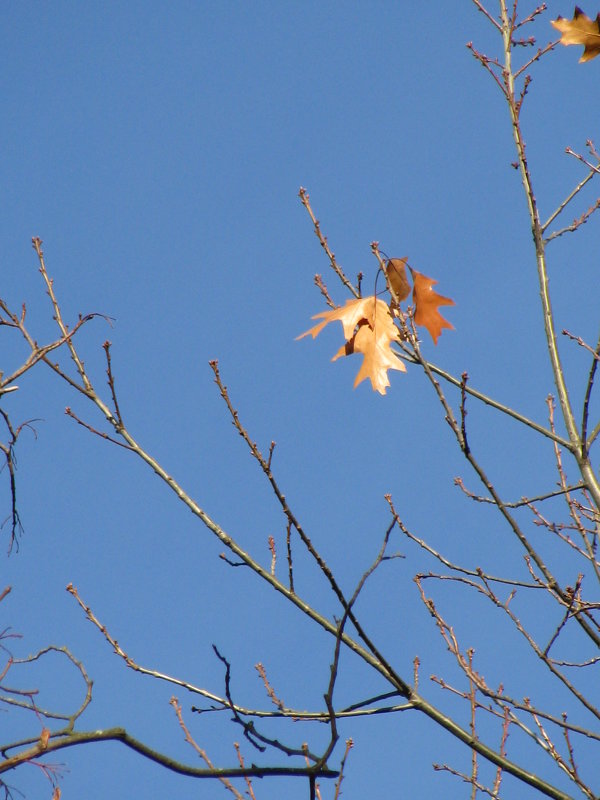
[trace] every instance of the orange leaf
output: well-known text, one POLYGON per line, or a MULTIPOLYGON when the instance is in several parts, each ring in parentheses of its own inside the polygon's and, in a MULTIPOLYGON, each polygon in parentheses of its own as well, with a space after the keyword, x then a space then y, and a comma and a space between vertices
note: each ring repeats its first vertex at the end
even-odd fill
POLYGON ((411 269, 414 283, 413 294, 413 301, 415 305, 415 313, 414 318, 415 324, 425 326, 429 332, 436 345, 443 328, 453 329, 455 327, 440 315, 438 306, 449 305, 455 305, 454 301, 435 292, 432 287, 437 281, 411 269))
POLYGON ((406 276, 406 267, 407 257, 395 258, 387 260, 385 273, 389 290, 394 300, 399 304, 409 296, 410 292, 410 285, 406 276))
POLYGON ((387 373, 388 368, 406 372, 405 365, 392 350, 390 346, 392 341, 397 340, 398 332, 387 306, 383 301, 373 296, 346 301, 346 306, 315 315, 313 319, 322 318, 322 321, 298 337, 299 339, 310 334, 314 339, 328 323, 339 320, 343 326, 346 342, 334 356, 333 361, 343 356, 358 352, 363 354, 363 362, 354 382, 355 387, 368 377, 371 382, 373 390, 382 394, 386 394, 386 387, 390 385, 387 373))
POLYGON ((561 32, 561 45, 584 45, 584 51, 579 61, 584 62, 591 60, 600 54, 600 12, 594 21, 592 20, 576 5, 572 21, 559 16, 556 21, 550 21, 553 27, 561 32))

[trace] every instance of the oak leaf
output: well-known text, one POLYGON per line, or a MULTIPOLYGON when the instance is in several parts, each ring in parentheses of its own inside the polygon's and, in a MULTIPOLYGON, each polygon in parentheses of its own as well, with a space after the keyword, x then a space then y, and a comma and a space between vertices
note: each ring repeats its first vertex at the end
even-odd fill
POLYGON ((373 390, 385 395, 389 382, 387 371, 391 369, 406 371, 405 365, 391 349, 391 342, 398 339, 398 331, 386 303, 373 296, 346 301, 345 306, 317 314, 312 318, 323 320, 301 335, 297 339, 310 335, 314 339, 328 323, 335 321, 341 321, 346 342, 334 356, 331 361, 356 352, 363 354, 363 362, 354 382, 354 387, 369 377, 373 390))
POLYGON ((426 327, 436 345, 443 328, 454 329, 453 325, 446 320, 438 311, 438 306, 449 305, 455 305, 454 301, 435 292, 432 287, 439 282, 411 269, 414 284, 413 291, 413 302, 415 306, 414 323, 426 327))
POLYGON ((553 27, 561 32, 561 45, 584 45, 584 51, 578 62, 587 62, 600 54, 600 12, 593 21, 576 5, 572 21, 559 16, 556 20, 550 21, 553 27))
POLYGON ((385 271, 388 286, 390 293, 397 304, 399 304, 407 298, 410 293, 411 287, 406 275, 407 257, 401 258, 392 258, 387 260, 385 271))

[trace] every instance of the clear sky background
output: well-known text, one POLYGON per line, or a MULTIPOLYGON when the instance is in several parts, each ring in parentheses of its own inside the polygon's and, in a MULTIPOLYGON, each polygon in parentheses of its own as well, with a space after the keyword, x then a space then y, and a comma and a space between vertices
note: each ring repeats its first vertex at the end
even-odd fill
MULTIPOLYGON (((464 45, 499 56, 500 40, 471 2, 401 2, 166 2, 14 4, 3 8, 1 90, 2 258, 0 295, 16 308, 26 301, 30 328, 41 343, 57 336, 29 241, 39 235, 67 322, 88 311, 110 315, 113 325, 95 319, 77 339, 87 367, 106 397, 102 342, 110 338, 121 408, 130 431, 228 532, 268 565, 267 537, 277 537, 282 572, 285 523, 264 479, 232 427, 207 365, 215 357, 243 421, 263 451, 275 440, 274 470, 290 504, 349 594, 374 557, 389 519, 384 494, 390 492, 408 527, 457 562, 515 575, 522 557, 493 511, 470 504, 452 484, 458 474, 477 492, 430 387, 417 369, 393 374, 386 398, 373 393, 367 382, 352 390, 358 359, 329 360, 342 342, 339 324, 312 340, 294 341, 324 304, 312 281, 321 272, 338 304, 349 297, 331 273, 297 194, 304 185, 337 258, 351 278, 363 271, 365 292, 376 280, 371 241, 439 281, 439 291, 457 301, 445 314, 456 330, 444 332, 436 348, 424 333, 423 351, 436 363, 543 424, 546 395, 553 390, 545 348, 530 232, 503 97, 464 45)), ((217 557, 223 549, 141 462, 87 433, 63 414, 68 404, 93 425, 102 420, 41 367, 2 403, 15 422, 36 418, 37 437, 24 432, 18 448, 18 497, 25 533, 3 568, 2 584, 14 587, 2 606, 3 623, 24 635, 12 652, 25 655, 48 643, 68 645, 94 679, 94 702, 80 724, 85 729, 123 725, 147 743, 194 764, 168 703, 174 689, 128 672, 64 590, 71 581, 128 653, 140 663, 223 693, 222 668, 211 651, 214 642, 232 663, 234 696, 240 704, 269 707, 253 665, 261 660, 279 694, 290 707, 321 707, 333 645, 248 571, 230 568, 217 557)), ((597 95, 600 59, 579 66, 579 48, 559 48, 536 67, 522 119, 542 217, 548 216, 586 171, 563 148, 583 151, 587 137, 599 141, 597 95)), ((354 738, 343 797, 466 797, 465 785, 430 768, 433 761, 468 771, 469 753, 423 718, 412 714, 343 724, 340 734, 354 738)), ((393 547, 408 557, 383 566, 358 604, 369 631, 403 675, 410 679, 414 655, 421 656, 423 693, 468 723, 468 711, 427 682, 432 672, 456 680, 457 672, 411 579, 434 564, 398 536, 393 547)), ((114 743, 61 752, 63 797, 225 797, 221 785, 173 776, 114 743)), ((551 445, 472 402, 469 419, 471 445, 507 500, 549 491, 555 482, 551 445)), ((467 593, 437 586, 436 598, 492 686, 502 682, 519 696, 548 690, 543 673, 528 685, 529 655, 503 645, 504 623, 467 593)), ((560 238, 549 253, 557 323, 592 342, 597 337, 599 217, 575 234, 560 238)), ((192 731, 218 765, 234 765, 239 728, 186 710, 199 699, 178 693, 192 731)), ((80 695, 56 658, 22 683, 42 685, 46 704, 59 708, 80 695)), ((337 702, 340 707, 386 688, 353 659, 345 655, 337 702)), ((297 587, 328 616, 340 613, 322 578, 298 565, 297 587)), ((10 782, 32 797, 51 797, 51 788, 36 767, 20 769, 10 782)), ((582 350, 563 342, 577 405, 590 364, 582 350)), ((254 785, 259 799, 307 797, 306 784, 265 781, 254 785)), ((542 45, 557 37, 548 20, 572 14, 572 5, 554 2, 530 30, 542 45)), ((10 372, 27 350, 5 329, 0 336, 1 369, 10 372)), ((36 732, 35 724, 10 712, 0 715, 1 741, 36 732)), ((596 198, 593 184, 564 220, 567 224, 596 198)), ((7 475, 1 474, 2 516, 10 510, 7 475)), ((295 742, 314 741, 309 730, 298 727, 295 742)), ((507 778, 506 795, 527 796, 507 778)), ((244 744, 249 762, 260 757, 244 744)))

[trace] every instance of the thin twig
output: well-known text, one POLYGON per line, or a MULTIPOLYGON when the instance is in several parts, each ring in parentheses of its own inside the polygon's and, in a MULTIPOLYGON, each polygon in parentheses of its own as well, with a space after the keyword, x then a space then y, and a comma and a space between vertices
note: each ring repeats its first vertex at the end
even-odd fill
MULTIPOLYGON (((524 497, 519 501, 513 502, 504 502, 505 507, 513 509, 528 506, 533 503, 542 501, 563 495, 563 494, 580 489, 585 488, 585 484, 581 481, 580 483, 562 488, 530 498, 524 497)), ((454 478, 454 484, 460 488, 466 496, 477 502, 491 504, 495 505, 495 501, 490 497, 479 496, 469 491, 465 486, 461 477, 454 478)))
POLYGON ((467 436, 466 427, 466 418, 467 414, 466 407, 466 389, 468 378, 467 372, 463 372, 461 379, 461 383, 460 387, 461 391, 460 414, 461 418, 461 431, 465 453, 470 452, 467 436))
MULTIPOLYGON (((566 439, 561 437, 511 408, 495 400, 489 396, 475 389, 468 385, 466 385, 463 390, 469 395, 523 424, 545 437, 557 442, 562 446, 569 450, 573 449, 571 443, 566 439)), ((428 368, 435 374, 454 386, 460 389, 461 385, 461 380, 427 360, 428 368)), ((405 360, 417 364, 422 363, 420 359, 415 357, 415 355, 409 351, 404 351, 405 360)))
POLYGON ((130 451, 135 451, 131 446, 112 437, 104 432, 98 430, 84 421, 75 414, 68 405, 65 409, 65 414, 94 435, 99 437, 116 445, 130 451))
POLYGON ((587 447, 588 448, 587 434, 589 417, 589 405, 595 377, 600 357, 600 334, 596 346, 596 348, 592 353, 593 357, 587 381, 582 412, 581 435, 583 456, 588 457, 587 447))
POLYGON ((107 339, 103 345, 103 350, 104 348, 107 364, 107 373, 108 383, 111 393, 116 418, 122 426, 123 421, 118 402, 116 392, 110 352, 111 343, 107 339))
MULTIPOLYGON (((360 293, 358 289, 353 286, 336 260, 335 255, 329 247, 327 239, 321 231, 320 224, 311 207, 309 200, 309 194, 305 188, 300 187, 299 192, 299 196, 310 217, 314 227, 315 233, 321 245, 328 257, 333 270, 344 285, 356 298, 360 297, 360 293)), ((328 296, 326 293, 326 300, 328 296)))
POLYGON ((541 227, 542 232, 544 232, 581 190, 596 174, 595 172, 591 171, 573 190, 558 207, 541 227))

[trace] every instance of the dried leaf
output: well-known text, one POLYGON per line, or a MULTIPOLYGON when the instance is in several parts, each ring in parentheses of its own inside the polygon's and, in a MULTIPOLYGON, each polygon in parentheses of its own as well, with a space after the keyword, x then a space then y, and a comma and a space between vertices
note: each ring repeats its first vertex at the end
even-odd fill
POLYGON ((51 732, 49 728, 43 727, 41 733, 40 738, 40 742, 41 748, 45 750, 47 748, 50 735, 51 732))
POLYGON ((390 385, 387 373, 388 368, 406 372, 406 366, 391 349, 391 342, 398 339, 398 331, 390 314, 388 307, 383 301, 373 296, 356 300, 348 300, 345 306, 315 315, 313 319, 322 319, 322 321, 298 337, 300 339, 310 334, 314 339, 328 323, 339 320, 343 326, 346 342, 335 355, 332 360, 357 352, 362 353, 363 362, 354 382, 355 387, 368 377, 371 382, 373 390, 382 394, 386 394, 386 387, 390 385))
POLYGON ((433 290, 433 286, 439 282, 411 269, 414 283, 413 294, 413 302, 415 306, 414 323, 426 327, 436 345, 443 328, 453 329, 455 327, 440 315, 438 306, 449 305, 455 305, 454 301, 438 294, 433 290))
POLYGON ((572 21, 559 16, 555 21, 550 21, 553 27, 561 32, 561 45, 584 45, 584 51, 579 61, 584 62, 591 60, 600 54, 600 12, 594 21, 590 18, 576 5, 572 21))
MULTIPOLYGON (((344 335, 347 340, 351 338, 357 325, 361 319, 366 319, 371 325, 373 322, 374 310, 373 303, 374 297, 369 297, 356 300, 348 300, 345 306, 337 308, 331 311, 325 311, 313 316, 312 319, 322 319, 324 320, 296 338, 300 339, 310 334, 314 339, 326 325, 333 321, 339 320, 342 324, 344 329, 344 335)), ((379 301, 387 309, 385 304, 379 301)))
POLYGON ((411 288, 406 275, 406 267, 407 257, 395 258, 387 260, 385 273, 389 290, 396 303, 399 304, 409 296, 411 288))
MULTIPOLYGON (((405 365, 390 348, 390 338, 387 331, 381 333, 381 326, 374 330, 365 321, 360 324, 356 333, 338 352, 331 361, 335 361, 339 357, 356 352, 363 353, 363 362, 354 382, 354 388, 367 378, 370 379, 373 390, 382 394, 386 394, 386 389, 390 384, 387 373, 387 369, 395 369, 401 371, 406 371, 405 365)), ((392 326, 397 335, 397 331, 392 321, 392 326)))

